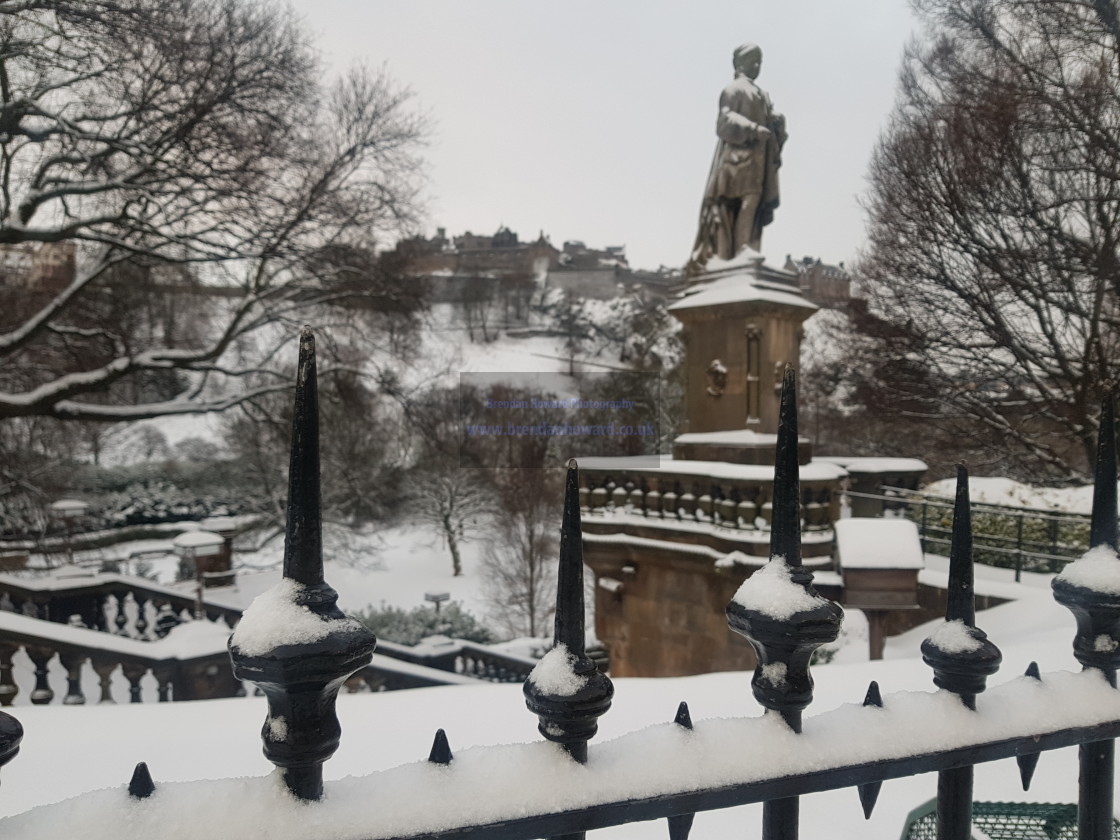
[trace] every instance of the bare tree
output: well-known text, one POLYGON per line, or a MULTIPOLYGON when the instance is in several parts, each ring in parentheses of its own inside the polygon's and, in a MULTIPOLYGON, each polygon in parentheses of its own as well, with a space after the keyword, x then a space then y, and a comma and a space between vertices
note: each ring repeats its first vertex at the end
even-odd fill
POLYGON ((545 633, 554 611, 556 569, 559 547, 560 500, 562 493, 562 472, 542 469, 502 469, 494 473, 502 501, 502 512, 493 520, 493 535, 483 561, 484 591, 493 619, 512 635, 539 637, 545 633))
POLYGON ((494 512, 494 501, 492 489, 474 470, 461 469, 453 462, 444 461, 435 468, 420 472, 416 479, 418 485, 414 493, 418 506, 419 518, 437 529, 445 542, 451 555, 454 577, 462 574, 461 544, 471 535, 480 531, 494 512))
POLYGON ((1093 457, 1100 389, 1116 377, 1120 346, 1120 130, 1120 35, 1114 3, 1098 0, 920 0, 915 5, 927 24, 926 37, 907 49, 896 109, 870 168, 870 246, 859 267, 890 340, 880 346, 902 366, 921 367, 920 375, 885 384, 910 414, 938 424, 964 423, 987 430, 1015 468, 1062 479, 1085 475, 1093 457))
POLYGON ((0 246, 12 249, 71 242, 76 252, 73 276, 27 311, 0 318, 0 419, 27 416, 104 420, 136 419, 175 413, 219 410, 285 384, 271 365, 269 324, 303 321, 309 308, 364 295, 373 306, 400 302, 396 286, 354 283, 354 252, 371 253, 378 237, 412 219, 421 121, 409 110, 409 96, 381 75, 355 69, 331 85, 324 84, 309 43, 285 6, 260 0, 11 0, 0 4, 0 246), (140 335, 88 320, 88 303, 119 263, 140 259, 149 265, 194 265, 193 274, 214 299, 203 329, 188 337, 153 328, 140 335), (155 373, 177 385, 169 394, 120 387, 155 373), (238 364, 232 351, 255 348, 255 362, 238 364), (48 363, 60 346, 70 351, 66 365, 48 363))

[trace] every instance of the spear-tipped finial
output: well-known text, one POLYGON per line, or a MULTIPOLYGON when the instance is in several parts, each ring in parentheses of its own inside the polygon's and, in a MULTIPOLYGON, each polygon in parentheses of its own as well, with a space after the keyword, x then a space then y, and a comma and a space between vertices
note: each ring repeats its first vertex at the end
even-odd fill
POLYGON ((155 790, 155 785, 145 762, 139 762, 135 768, 128 787, 128 792, 131 798, 140 799, 148 798, 155 790))
POLYGON ((796 381, 794 369, 787 365, 784 372, 780 399, 773 492, 773 508, 770 549, 771 557, 782 556, 794 571, 792 577, 795 582, 806 584, 812 580, 801 566, 800 493, 798 451, 798 432, 796 394, 796 381))
POLYGON ((523 689, 527 706, 539 719, 538 731, 548 740, 559 744, 577 762, 586 763, 588 754, 588 741, 597 731, 597 719, 610 708, 613 689, 611 681, 586 654, 584 632, 582 537, 579 502, 579 482, 577 464, 573 458, 568 464, 561 535, 555 622, 555 646, 536 667, 525 682, 523 689), (558 682, 554 671, 565 672, 565 679, 558 682))
MULTIPOLYGON (((882 785, 880 780, 859 785, 857 789, 865 819, 869 819, 875 807, 882 785)), ((879 686, 876 681, 871 681, 862 705, 882 708, 883 703, 879 686)))
POLYGON ((578 465, 575 459, 570 459, 567 464, 567 472, 559 554, 558 587, 555 617, 555 642, 566 646, 569 652, 578 657, 585 655, 584 593, 583 580, 582 533, 579 500, 579 486, 578 465))
MULTIPOLYGON (((1020 773, 1021 784, 1024 791, 1028 791, 1041 754, 1040 752, 1016 755, 1016 760, 1020 773)), ((1036 661, 1031 661, 1025 672, 1025 676, 1034 680, 1041 681, 1040 671, 1036 661)))
POLYGON ((681 701, 678 708, 674 721, 677 725, 688 730, 693 730, 693 724, 687 702, 681 701))
POLYGON ((975 626, 974 579, 972 559, 972 533, 967 466, 962 461, 957 468, 957 479, 950 553, 950 561, 948 599, 946 614, 946 621, 961 620, 968 626, 975 626))
POLYGON ((445 731, 441 728, 436 732, 428 760, 431 763, 442 765, 447 765, 451 763, 453 757, 445 731))
POLYGON ((309 586, 323 583, 323 568, 320 505, 319 423, 314 332, 306 325, 301 333, 295 397, 290 462, 286 536, 283 569, 284 577, 309 586))
POLYGON ((1095 470, 1095 481, 1090 534, 1090 548, 1108 544, 1115 550, 1119 549, 1117 517, 1117 459, 1114 405, 1116 392, 1115 387, 1110 385, 1104 396, 1100 415, 1095 470))

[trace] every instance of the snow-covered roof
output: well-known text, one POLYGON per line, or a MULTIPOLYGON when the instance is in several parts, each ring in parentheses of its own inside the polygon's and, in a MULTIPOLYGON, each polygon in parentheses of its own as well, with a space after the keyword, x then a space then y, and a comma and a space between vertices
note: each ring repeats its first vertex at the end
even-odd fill
POLYGON ((917 524, 907 519, 847 518, 834 523, 837 551, 840 566, 844 569, 921 569, 925 565, 917 524))
POLYGON ((902 457, 867 457, 845 456, 818 456, 818 460, 829 462, 843 467, 850 473, 879 473, 920 472, 928 469, 928 465, 919 459, 902 457))
POLYGON ((744 273, 735 273, 709 281, 697 283, 686 289, 683 298, 667 307, 669 311, 681 311, 690 309, 731 303, 762 302, 775 303, 815 311, 818 307, 803 297, 794 289, 785 290, 777 284, 764 283, 744 273))
POLYGON ((777 439, 775 434, 764 434, 748 429, 737 429, 709 432, 687 433, 676 437, 673 443, 697 445, 733 445, 742 444, 765 445, 774 445, 777 439))

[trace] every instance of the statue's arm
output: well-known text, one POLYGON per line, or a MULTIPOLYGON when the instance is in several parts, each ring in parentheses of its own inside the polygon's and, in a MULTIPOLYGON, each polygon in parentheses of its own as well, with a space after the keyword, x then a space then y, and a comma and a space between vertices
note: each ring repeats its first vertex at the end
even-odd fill
POLYGON ((726 91, 721 96, 719 113, 717 119, 716 133, 719 138, 725 142, 737 145, 750 145, 765 137, 769 130, 744 116, 736 107, 735 97, 726 91))

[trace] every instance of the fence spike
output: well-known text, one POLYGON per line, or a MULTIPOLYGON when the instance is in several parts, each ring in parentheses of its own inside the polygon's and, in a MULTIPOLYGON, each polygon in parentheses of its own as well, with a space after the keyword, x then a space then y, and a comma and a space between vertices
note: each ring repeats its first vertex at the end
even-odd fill
POLYGON ((975 625, 974 592, 974 579, 972 561, 972 536, 968 470, 963 462, 958 465, 950 554, 949 585, 947 600, 946 621, 961 620, 970 627, 975 625))
POLYGON ((144 799, 149 797, 155 790, 155 786, 147 766, 145 762, 139 762, 135 768, 128 786, 128 792, 130 797, 137 799, 144 799))
MULTIPOLYGON (((1114 687, 1117 669, 1120 665, 1120 606, 1111 592, 1091 585, 1077 575, 1071 575, 1082 561, 1076 561, 1051 581, 1055 600, 1072 611, 1078 627, 1073 646, 1075 657, 1083 667, 1098 669, 1114 687)), ((1117 552, 1117 454, 1114 404, 1116 396, 1115 388, 1110 386, 1102 400, 1094 475, 1095 482, 1090 532, 1090 551, 1104 545, 1117 552)), ((1120 578, 1120 562, 1106 556, 1099 559, 1104 570, 1111 564, 1113 577, 1120 578)))
POLYGON ((967 469, 963 462, 958 466, 952 537, 945 626, 921 644, 923 659, 934 671, 934 684, 956 694, 968 708, 975 710, 976 696, 985 689, 987 677, 996 673, 1002 660, 1000 651, 975 624, 971 522, 967 469), (956 621, 964 623, 963 631, 973 643, 966 649, 962 649, 957 638, 948 639, 938 636, 938 632, 957 633, 948 624, 956 621))
POLYGON ((1114 551, 1120 549, 1118 540, 1117 505, 1117 462, 1115 416, 1114 411, 1115 389, 1110 387, 1103 400, 1100 415, 1096 461, 1094 473, 1094 491, 1090 535, 1090 547, 1105 545, 1112 547, 1114 551))
POLYGON ((320 502, 319 414, 318 407, 315 338, 311 328, 305 325, 300 336, 289 474, 286 535, 283 564, 283 576, 312 587, 323 582, 323 569, 320 502))
POLYGON ((883 704, 880 689, 877 681, 871 681, 870 683, 862 705, 865 706, 872 706, 882 708, 883 704))
POLYGON ((448 765, 453 759, 453 757, 446 734, 444 729, 440 728, 436 732, 428 760, 431 763, 442 765, 448 765))
POLYGON ((614 691, 612 682, 586 654, 584 636, 584 605, 582 535, 580 516, 578 465, 573 458, 568 464, 560 544, 555 624, 554 647, 534 669, 524 684, 523 691, 528 709, 539 717, 538 731, 548 740, 558 743, 579 763, 587 763, 587 741, 597 733, 597 719, 610 708, 614 691), (580 685, 575 691, 556 691, 541 687, 535 679, 541 668, 558 664, 555 659, 545 664, 553 656, 566 656, 571 675, 580 685))
POLYGON ((578 657, 585 654, 585 645, 582 530, 579 502, 579 489, 578 466, 574 458, 568 464, 559 554, 558 584, 555 617, 555 643, 566 645, 568 652, 578 657))
POLYGON ((678 706, 674 722, 678 725, 688 730, 694 729, 687 703, 683 701, 678 706))
MULTIPOLYGON (((1041 753, 1030 753, 1015 756, 1019 770, 1023 790, 1028 791, 1040 757, 1041 753)), ((1037 662, 1031 661, 1025 672, 1026 677, 1041 681, 1041 676, 1037 662)))
POLYGON ((764 572, 776 581, 788 575, 788 584, 803 588, 813 605, 803 607, 791 615, 778 618, 751 593, 756 580, 753 575, 746 580, 726 609, 729 628, 748 639, 756 653, 757 664, 752 681, 752 691, 759 703, 769 710, 777 711, 794 732, 800 732, 802 711, 812 702, 813 683, 809 670, 809 661, 814 650, 837 639, 844 612, 838 605, 821 597, 812 586, 812 575, 801 563, 799 464, 797 455, 798 433, 795 373, 787 365, 783 378, 776 446, 771 541, 771 559, 764 572))
POLYGON ((695 816, 693 813, 672 816, 667 818, 668 827, 670 840, 688 840, 695 816))
MULTIPOLYGON (((860 785, 857 789, 865 819, 869 819, 875 807, 882 785, 881 780, 860 785)), ((882 708, 883 704, 879 684, 875 681, 871 681, 862 705, 882 708)))
POLYGON ((323 621, 323 637, 273 643, 247 653, 241 646, 241 630, 255 619, 251 606, 228 643, 235 678, 254 682, 268 697, 268 712, 261 734, 266 758, 280 768, 286 786, 301 800, 319 800, 323 791, 323 763, 337 750, 342 730, 336 712, 337 692, 347 677, 370 662, 377 638, 367 627, 344 615, 337 605, 338 594, 323 579, 319 469, 319 432, 314 335, 309 327, 301 332, 294 410, 283 580, 272 593, 323 621))
POLYGON ((794 581, 803 585, 811 583, 811 577, 801 565, 800 496, 798 450, 798 425, 795 371, 788 364, 784 370, 780 402, 776 447, 770 551, 771 558, 782 557, 793 572, 791 576, 794 581))

